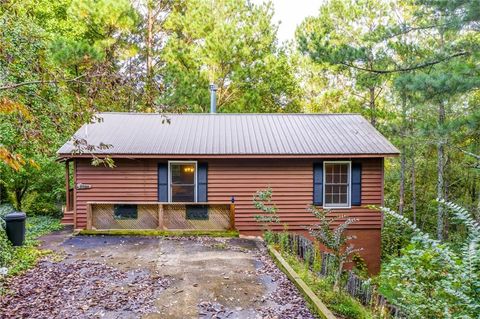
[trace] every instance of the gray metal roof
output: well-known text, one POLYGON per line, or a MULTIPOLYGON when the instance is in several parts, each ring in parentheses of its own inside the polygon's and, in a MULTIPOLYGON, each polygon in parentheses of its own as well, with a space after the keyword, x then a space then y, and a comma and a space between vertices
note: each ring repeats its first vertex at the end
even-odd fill
MULTIPOLYGON (((399 154, 398 150, 363 117, 356 114, 172 114, 166 115, 135 113, 98 113, 103 121, 82 126, 76 133, 75 137, 86 139, 89 145, 97 145, 103 143, 113 145, 110 149, 94 152, 98 154, 129 155, 274 155, 390 155, 399 154), (170 124, 164 122, 165 116, 170 119, 170 124)), ((68 142, 57 151, 61 155, 69 155, 74 151, 72 143, 68 142)))

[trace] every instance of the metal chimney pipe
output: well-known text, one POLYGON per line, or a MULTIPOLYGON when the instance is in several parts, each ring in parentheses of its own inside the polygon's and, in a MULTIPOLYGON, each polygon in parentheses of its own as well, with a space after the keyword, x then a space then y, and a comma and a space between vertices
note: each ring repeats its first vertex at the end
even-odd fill
POLYGON ((213 84, 210 84, 211 101, 210 106, 210 113, 214 114, 215 112, 216 114, 216 93, 217 89, 216 85, 212 83, 213 84))

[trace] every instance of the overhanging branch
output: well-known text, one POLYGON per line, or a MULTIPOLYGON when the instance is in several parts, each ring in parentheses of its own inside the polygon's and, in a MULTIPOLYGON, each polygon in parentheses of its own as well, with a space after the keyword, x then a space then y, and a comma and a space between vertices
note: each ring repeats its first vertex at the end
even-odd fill
MULTIPOLYGON (((42 80, 28 81, 24 82, 9 84, 2 86, 0 86, 0 91, 7 90, 15 89, 24 86, 30 85, 47 84, 53 84, 63 82, 75 82, 87 76, 87 74, 84 74, 70 79, 66 79, 46 80, 48 81, 42 80)), ((101 75, 94 75, 90 77, 94 77, 99 76, 101 75)))
POLYGON ((386 74, 406 72, 412 71, 432 66, 452 59, 458 57, 462 56, 466 56, 470 54, 469 52, 460 52, 438 60, 427 62, 404 68, 398 68, 389 70, 385 70, 366 68, 358 66, 354 64, 341 62, 339 64, 344 66, 353 68, 359 70, 377 74, 386 74))

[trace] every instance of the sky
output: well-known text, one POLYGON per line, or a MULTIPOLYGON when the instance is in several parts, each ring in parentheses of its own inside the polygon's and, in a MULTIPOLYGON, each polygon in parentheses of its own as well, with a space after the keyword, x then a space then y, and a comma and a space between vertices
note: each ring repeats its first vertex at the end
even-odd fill
MULTIPOLYGON (((278 35, 279 40, 282 41, 290 40, 294 38, 296 28, 306 17, 317 15, 321 4, 325 0, 272 0, 274 5, 275 13, 273 21, 275 23, 281 22, 279 26, 278 35)), ((260 4, 264 2, 264 0, 254 0, 251 2, 260 4)))

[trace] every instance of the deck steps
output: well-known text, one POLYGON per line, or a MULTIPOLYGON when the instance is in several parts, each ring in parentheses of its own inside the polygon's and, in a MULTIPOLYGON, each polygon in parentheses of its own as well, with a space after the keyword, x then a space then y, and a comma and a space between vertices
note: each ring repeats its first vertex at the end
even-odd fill
POLYGON ((63 218, 61 220, 61 224, 64 225, 74 225, 74 212, 72 211, 64 211, 63 218))

